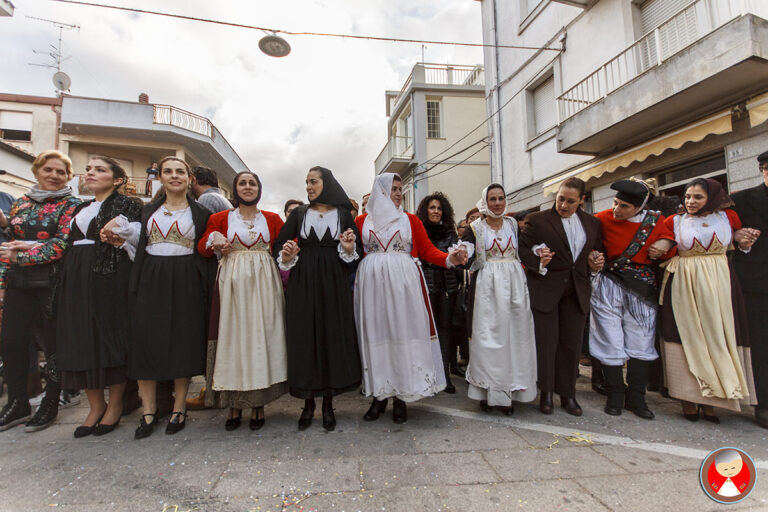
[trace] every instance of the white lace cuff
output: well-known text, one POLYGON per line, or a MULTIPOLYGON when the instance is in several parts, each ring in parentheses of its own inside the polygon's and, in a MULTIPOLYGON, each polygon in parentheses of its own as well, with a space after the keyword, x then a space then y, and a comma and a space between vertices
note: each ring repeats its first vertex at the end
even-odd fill
POLYGON ((534 245, 531 249, 531 250, 535 256, 540 257, 539 251, 544 248, 548 248, 548 247, 545 243, 541 243, 541 244, 534 245))
POLYGON ((280 270, 286 271, 290 271, 296 264, 298 260, 298 255, 297 255, 286 263, 283 262, 282 257, 282 250, 277 258, 278 266, 280 270))
POLYGON ((455 244, 448 248, 448 254, 457 250, 461 247, 465 248, 467 252, 467 257, 470 258, 474 255, 475 247, 472 243, 465 241, 460 240, 455 244))
POLYGON ((346 263, 350 263, 360 258, 356 250, 356 246, 352 255, 347 254, 343 247, 340 241, 337 247, 337 249, 341 260, 346 263))

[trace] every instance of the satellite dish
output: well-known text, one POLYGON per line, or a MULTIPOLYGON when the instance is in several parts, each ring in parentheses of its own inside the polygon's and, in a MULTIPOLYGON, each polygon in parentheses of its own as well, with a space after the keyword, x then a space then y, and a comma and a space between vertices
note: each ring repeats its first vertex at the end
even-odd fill
POLYGON ((258 45, 262 52, 269 56, 276 57, 283 57, 288 55, 291 50, 289 43, 284 39, 275 35, 268 35, 259 40, 258 45))
POLYGON ((71 84, 71 80, 69 76, 65 73, 61 71, 57 71, 53 76, 53 83, 57 89, 57 90, 62 91, 69 91, 71 84))

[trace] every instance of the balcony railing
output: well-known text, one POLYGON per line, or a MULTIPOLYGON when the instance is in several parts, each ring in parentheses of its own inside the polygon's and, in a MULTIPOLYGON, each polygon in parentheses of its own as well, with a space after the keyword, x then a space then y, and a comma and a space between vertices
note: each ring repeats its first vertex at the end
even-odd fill
MULTIPOLYGON (((123 192, 129 196, 135 196, 147 200, 152 198, 160 190, 161 186, 159 179, 149 180, 146 178, 129 176, 127 182, 123 188, 123 192)), ((70 186, 74 187, 79 195, 91 195, 92 193, 85 183, 85 174, 75 174, 74 180, 70 182, 70 186)))
POLYGON ((375 169, 377 173, 381 172, 390 161, 395 158, 406 159, 411 159, 414 153, 413 146, 413 137, 395 136, 396 137, 391 137, 376 159, 375 162, 375 169))
POLYGON ((212 124, 208 119, 172 106, 164 105, 154 105, 154 123, 171 125, 203 135, 212 138, 212 124))
POLYGON ((422 63, 415 65, 394 101, 395 106, 413 83, 418 83, 434 85, 454 85, 477 86, 484 86, 484 67, 480 65, 469 65, 435 64, 422 63))
POLYGON ((645 35, 591 74, 558 97, 558 112, 560 122, 564 121, 651 69, 662 64, 666 60, 731 20, 743 14, 752 13, 768 19, 768 0, 695 0, 651 32, 645 35))

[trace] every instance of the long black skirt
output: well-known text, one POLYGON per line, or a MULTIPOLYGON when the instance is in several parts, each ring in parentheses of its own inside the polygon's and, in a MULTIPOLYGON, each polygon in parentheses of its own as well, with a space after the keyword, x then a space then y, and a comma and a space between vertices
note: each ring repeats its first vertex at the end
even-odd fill
POLYGON ((354 317, 352 290, 350 286, 348 269, 339 258, 337 247, 338 242, 331 239, 322 244, 318 243, 313 229, 308 240, 303 240, 300 256, 296 266, 291 270, 286 297, 286 335, 288 359, 288 378, 289 392, 294 397, 308 399, 317 396, 331 396, 355 390, 360 386, 362 373, 354 317))
POLYGON ((194 256, 159 256, 145 255, 136 293, 134 298, 132 340, 129 353, 128 377, 138 380, 169 380, 199 375, 204 372, 206 351, 206 308, 203 283, 194 261, 194 256))
POLYGON ((128 285, 131 263, 127 260, 119 265, 115 274, 97 274, 92 271, 95 258, 94 245, 75 245, 68 252, 62 265, 56 303, 57 319, 56 323, 57 357, 62 374, 62 384, 65 389, 98 389, 125 382, 125 369, 128 351, 130 319, 128 293, 128 285))

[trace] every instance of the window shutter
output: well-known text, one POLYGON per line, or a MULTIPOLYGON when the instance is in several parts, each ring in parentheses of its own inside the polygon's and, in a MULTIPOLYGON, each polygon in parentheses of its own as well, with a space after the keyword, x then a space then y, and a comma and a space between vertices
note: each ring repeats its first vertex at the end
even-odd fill
POLYGON ((689 4, 694 0, 649 0, 641 6, 641 24, 642 36, 653 30, 689 4))
POLYGON ((554 79, 551 77, 533 90, 534 125, 536 134, 540 134, 553 126, 557 123, 555 91, 554 86, 554 79))
POLYGON ((11 130, 31 132, 33 123, 32 114, 33 113, 12 111, 0 111, 0 129, 5 130, 11 130))

